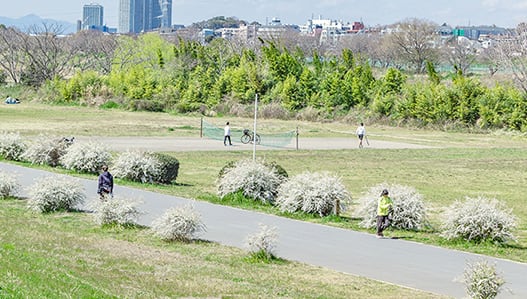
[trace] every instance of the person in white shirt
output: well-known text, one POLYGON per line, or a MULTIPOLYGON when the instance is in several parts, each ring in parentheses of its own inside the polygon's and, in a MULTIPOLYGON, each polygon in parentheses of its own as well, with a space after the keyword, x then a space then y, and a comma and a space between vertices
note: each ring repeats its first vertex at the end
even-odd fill
POLYGON ((361 122, 359 127, 356 129, 356 133, 359 140, 359 148, 362 148, 363 146, 363 140, 366 134, 366 131, 363 123, 361 122))
POLYGON ((227 143, 227 139, 229 143, 229 146, 232 146, 231 139, 231 135, 229 122, 227 122, 225 127, 224 130, 224 144, 226 147, 227 143))

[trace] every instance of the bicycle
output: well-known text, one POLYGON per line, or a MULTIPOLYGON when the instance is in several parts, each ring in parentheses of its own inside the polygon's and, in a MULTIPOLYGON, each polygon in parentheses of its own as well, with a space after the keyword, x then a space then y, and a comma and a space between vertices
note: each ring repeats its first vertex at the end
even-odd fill
POLYGON ((62 143, 66 145, 67 146, 69 146, 73 144, 74 142, 75 137, 73 135, 71 138, 63 137, 59 140, 59 143, 62 143))
POLYGON ((243 135, 241 137, 241 142, 244 144, 246 144, 250 142, 252 143, 254 141, 257 143, 255 144, 260 144, 260 140, 261 141, 260 135, 256 134, 255 138, 254 135, 254 133, 249 131, 248 129, 244 129, 243 131, 243 135))

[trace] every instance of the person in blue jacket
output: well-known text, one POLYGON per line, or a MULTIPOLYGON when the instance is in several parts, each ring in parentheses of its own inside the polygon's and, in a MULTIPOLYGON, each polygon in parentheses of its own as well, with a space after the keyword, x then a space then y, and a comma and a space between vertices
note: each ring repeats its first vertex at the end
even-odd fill
POLYGON ((102 172, 99 176, 98 181, 98 188, 97 192, 100 196, 100 199, 104 201, 105 200, 109 197, 113 197, 113 189, 114 185, 113 178, 112 174, 108 171, 108 166, 103 164, 102 168, 102 172))

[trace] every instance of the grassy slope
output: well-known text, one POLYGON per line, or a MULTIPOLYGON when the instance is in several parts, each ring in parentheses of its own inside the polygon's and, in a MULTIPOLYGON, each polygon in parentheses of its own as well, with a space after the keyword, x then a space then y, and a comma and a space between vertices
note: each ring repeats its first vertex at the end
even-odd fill
POLYGON ((203 241, 188 243, 165 243, 151 236, 147 229, 138 229, 101 228, 95 225, 88 214, 76 213, 34 214, 25 209, 25 201, 0 200, 0 224, 1 230, 0 259, 0 298, 159 298, 198 297, 250 298, 442 298, 440 296, 387 284, 303 264, 279 260, 272 263, 250 263, 246 253, 238 249, 203 241))

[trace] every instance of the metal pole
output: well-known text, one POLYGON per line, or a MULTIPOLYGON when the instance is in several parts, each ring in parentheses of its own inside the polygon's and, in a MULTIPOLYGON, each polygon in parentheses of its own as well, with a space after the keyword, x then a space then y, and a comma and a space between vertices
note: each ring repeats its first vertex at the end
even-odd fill
POLYGON ((258 98, 258 94, 256 94, 255 97, 255 106, 254 115, 253 140, 253 162, 255 162, 256 156, 256 143, 257 125, 257 112, 258 98))
POLYGON ((203 117, 201 117, 200 122, 200 138, 204 137, 203 136, 203 117))
POLYGON ((297 125, 296 130, 296 150, 300 149, 299 148, 299 130, 297 125))

